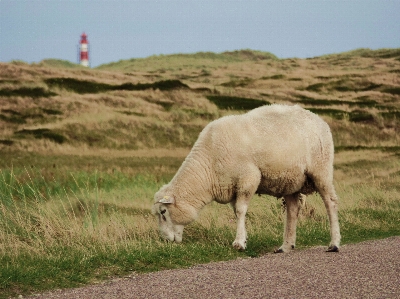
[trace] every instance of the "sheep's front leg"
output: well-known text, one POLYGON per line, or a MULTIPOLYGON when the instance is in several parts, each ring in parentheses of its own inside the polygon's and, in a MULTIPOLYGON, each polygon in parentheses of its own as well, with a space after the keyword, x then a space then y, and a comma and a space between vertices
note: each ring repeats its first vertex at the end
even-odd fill
POLYGON ((286 213, 287 215, 285 225, 284 234, 284 238, 282 246, 279 249, 275 250, 275 253, 287 252, 295 248, 296 236, 296 230, 298 215, 301 207, 300 203, 301 195, 299 194, 297 195, 290 195, 284 197, 286 204, 286 213))
POLYGON ((237 200, 232 204, 234 209, 235 214, 237 219, 237 232, 235 240, 232 245, 235 249, 241 250, 245 250, 247 241, 247 234, 245 226, 245 217, 247 212, 248 206, 248 201, 244 200, 237 200))
POLYGON ((237 186, 237 190, 236 199, 232 204, 236 215, 237 221, 237 232, 235 240, 232 245, 235 248, 239 250, 245 250, 247 241, 247 234, 245 226, 245 218, 247 211, 249 203, 251 199, 255 193, 260 183, 261 177, 260 171, 258 167, 252 166, 254 167, 242 168, 243 176, 239 178, 237 186))

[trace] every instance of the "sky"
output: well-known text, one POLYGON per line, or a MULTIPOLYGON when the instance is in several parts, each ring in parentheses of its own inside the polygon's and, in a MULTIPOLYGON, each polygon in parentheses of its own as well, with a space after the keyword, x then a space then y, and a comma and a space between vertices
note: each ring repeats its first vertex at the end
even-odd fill
POLYGON ((40 0, 0 0, 0 62, 20 60, 30 63, 52 58, 77 62, 80 35, 84 32, 88 35, 90 51, 90 62, 92 67, 125 59, 140 58, 163 54, 230 51, 242 49, 250 49, 270 52, 281 58, 304 58, 348 51, 360 48, 378 49, 383 48, 400 48, 400 0, 211 0, 40 0))

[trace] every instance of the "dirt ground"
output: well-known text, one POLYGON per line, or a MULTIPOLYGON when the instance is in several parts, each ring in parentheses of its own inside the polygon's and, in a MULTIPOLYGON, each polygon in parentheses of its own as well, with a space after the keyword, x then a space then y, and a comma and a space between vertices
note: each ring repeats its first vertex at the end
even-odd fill
POLYGON ((339 253, 327 253, 323 247, 316 247, 305 250, 296 250, 287 254, 268 254, 261 257, 244 259, 200 265, 187 269, 162 271, 148 274, 136 274, 98 284, 75 289, 57 290, 43 294, 31 296, 30 298, 141 298, 204 298, 331 298, 400 298, 400 236, 371 241, 355 244, 342 246, 339 253))

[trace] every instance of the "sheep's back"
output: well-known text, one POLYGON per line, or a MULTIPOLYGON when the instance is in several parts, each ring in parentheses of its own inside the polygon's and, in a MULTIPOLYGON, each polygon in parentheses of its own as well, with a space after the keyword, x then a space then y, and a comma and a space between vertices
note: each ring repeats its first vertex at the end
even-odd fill
POLYGON ((229 177, 238 177, 251 165, 257 166, 268 183, 264 186, 268 188, 269 184, 282 186, 282 177, 289 177, 289 186, 285 189, 297 188, 297 186, 303 184, 306 179, 305 173, 316 163, 326 163, 320 161, 327 158, 327 163, 332 163, 333 149, 332 139, 329 127, 320 117, 298 106, 290 106, 273 105, 257 108, 243 115, 227 116, 211 123, 205 131, 208 146, 213 160, 214 171, 220 176, 226 176, 221 180, 229 180, 229 177))

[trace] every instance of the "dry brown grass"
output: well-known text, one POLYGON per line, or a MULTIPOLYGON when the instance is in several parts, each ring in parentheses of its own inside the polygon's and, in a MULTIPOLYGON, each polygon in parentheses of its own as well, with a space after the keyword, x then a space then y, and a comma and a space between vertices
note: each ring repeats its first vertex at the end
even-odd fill
POLYGON ((238 56, 229 55, 217 59, 215 54, 159 56, 102 66, 99 70, 93 69, 49 67, 47 63, 31 65, 17 62, 0 64, 0 90, 27 88, 40 88, 45 92, 52 92, 58 94, 50 97, 8 96, 0 96, 2 103, 0 140, 13 141, 13 146, 0 144, 2 149, 28 149, 34 151, 52 150, 63 147, 69 150, 85 148, 91 149, 136 150, 182 147, 190 148, 202 128, 210 121, 223 115, 242 112, 220 110, 206 98, 209 93, 259 99, 273 103, 294 104, 303 99, 313 99, 320 102, 301 104, 304 108, 316 108, 331 126, 337 146, 398 146, 400 142, 399 132, 400 94, 385 92, 387 88, 400 88, 400 62, 396 57, 388 58, 373 57, 373 53, 366 57, 347 54, 308 59, 290 59, 282 60, 272 59, 258 60, 244 51, 238 56), (125 83, 150 83, 162 80, 179 79, 193 90, 186 89, 163 91, 150 89, 141 91, 120 90, 81 94, 54 86, 49 86, 43 81, 50 78, 73 78, 77 80, 117 85, 125 83), (51 145, 52 141, 16 136, 15 132, 24 129, 35 129, 46 128, 66 137, 64 144, 51 145), (354 122, 347 116, 357 109, 373 115, 373 121, 354 122), (336 119, 322 110, 332 109, 348 113, 344 119, 336 119), (10 121, 12 111, 22 115, 24 121, 10 121), (45 114, 43 109, 50 109, 62 112, 57 115, 45 114), (368 102, 375 101, 373 105, 361 105, 368 102), (396 116, 388 118, 388 112, 396 116))

